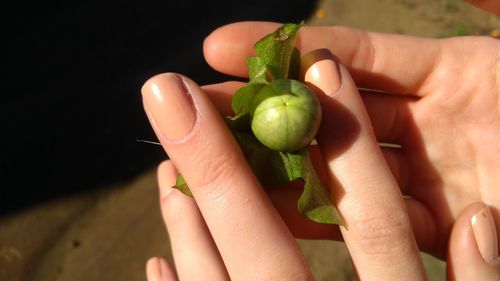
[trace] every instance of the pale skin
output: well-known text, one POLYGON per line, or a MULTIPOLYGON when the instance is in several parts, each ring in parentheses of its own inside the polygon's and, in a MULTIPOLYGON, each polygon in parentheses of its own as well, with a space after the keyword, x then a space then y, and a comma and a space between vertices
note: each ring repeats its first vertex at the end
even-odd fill
MULTIPOLYGON (((459 212, 472 202, 481 201, 493 207, 493 212, 498 225, 500 225, 500 191, 497 186, 500 181, 500 92, 500 41, 485 37, 471 37, 436 40, 389 34, 372 33, 341 27, 305 27, 300 34, 298 44, 303 53, 318 48, 328 48, 346 65, 358 86, 389 92, 393 95, 362 92, 362 97, 378 142, 400 143, 403 149, 383 148, 382 150, 403 194, 408 195, 415 199, 409 207, 410 215, 425 216, 420 225, 414 225, 426 238, 424 249, 440 257, 445 256, 445 245, 451 228, 459 212), (342 37, 342 44, 336 42, 342 37)), ((221 72, 241 76, 246 73, 242 59, 252 53, 251 42, 277 26, 270 23, 240 23, 216 31, 205 41, 205 54, 210 65, 221 72)))
MULTIPOLYGON (((219 115, 230 115, 229 97, 242 84, 235 82, 199 87, 186 77, 181 77, 189 89, 197 111, 194 129, 181 138, 178 127, 182 120, 159 120, 160 102, 151 97, 151 85, 164 85, 170 95, 179 76, 172 74, 154 77, 143 88, 143 96, 158 137, 171 159, 160 166, 158 173, 162 211, 169 232, 177 271, 160 259, 149 260, 147 270, 149 280, 282 280, 311 280, 311 275, 292 237, 344 239, 360 280, 426 280, 418 252, 419 248, 442 258, 448 253, 449 280, 496 280, 500 274, 499 259, 486 262, 481 256, 471 229, 471 218, 488 204, 498 227, 500 223, 500 159, 500 61, 500 43, 492 38, 474 37, 435 40, 369 32, 339 27, 306 27, 301 30, 298 44, 303 54, 319 48, 328 48, 345 66, 336 66, 334 57, 324 52, 310 56, 303 64, 304 79, 316 89, 325 113, 314 154, 323 176, 335 195, 336 205, 350 229, 312 223, 299 215, 295 208, 297 190, 284 188, 264 194, 219 115), (194 200, 171 188, 179 171, 184 175, 194 194, 194 200), (399 143, 402 149, 379 148, 377 142, 399 143), (358 86, 391 93, 358 92, 358 86), (355 130, 336 125, 342 121, 351 122, 355 130), (175 138, 165 137, 166 133, 174 132, 175 138)), ((256 40, 275 29, 278 24, 246 22, 226 26, 213 32, 205 42, 205 58, 218 71, 238 76, 246 75, 245 58, 253 53, 251 47, 256 40)), ((180 109, 169 114, 184 116, 180 109)))

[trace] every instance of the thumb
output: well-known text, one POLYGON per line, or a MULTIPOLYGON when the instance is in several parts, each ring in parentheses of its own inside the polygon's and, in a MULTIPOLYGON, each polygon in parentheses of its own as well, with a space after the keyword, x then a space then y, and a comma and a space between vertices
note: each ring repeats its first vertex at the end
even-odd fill
POLYGON ((498 253, 498 238, 495 224, 489 207, 481 203, 474 203, 466 208, 458 217, 452 230, 449 247, 447 269, 448 280, 457 281, 480 280, 500 280, 500 259, 498 253))

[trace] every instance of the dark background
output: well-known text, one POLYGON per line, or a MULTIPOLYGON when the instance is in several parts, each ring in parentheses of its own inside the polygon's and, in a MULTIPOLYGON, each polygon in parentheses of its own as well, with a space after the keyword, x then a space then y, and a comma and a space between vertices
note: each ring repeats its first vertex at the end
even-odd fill
POLYGON ((311 0, 191 1, 71 1, 32 3, 19 3, 3 8, 2 24, 3 52, 1 63, 2 74, 0 96, 0 216, 48 199, 90 190, 129 180, 138 174, 153 167, 166 157, 161 147, 138 143, 136 139, 156 140, 143 111, 139 88, 147 78, 160 72, 173 71, 185 74, 202 84, 224 81, 228 78, 210 69, 203 59, 202 48, 203 39, 214 29, 230 22, 246 20, 260 20, 284 22, 299 22, 308 18, 314 9, 316 1, 311 0))

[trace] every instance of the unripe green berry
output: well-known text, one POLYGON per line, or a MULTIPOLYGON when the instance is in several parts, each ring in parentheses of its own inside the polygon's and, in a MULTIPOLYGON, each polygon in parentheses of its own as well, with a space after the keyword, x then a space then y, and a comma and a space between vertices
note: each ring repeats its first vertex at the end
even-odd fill
POLYGON ((314 138, 320 125, 321 119, 321 107, 317 98, 313 91, 301 82, 295 80, 283 79, 278 79, 265 86, 257 93, 252 102, 251 109, 251 126, 252 130, 259 141, 266 146, 274 150, 281 151, 295 151, 308 145, 314 138))

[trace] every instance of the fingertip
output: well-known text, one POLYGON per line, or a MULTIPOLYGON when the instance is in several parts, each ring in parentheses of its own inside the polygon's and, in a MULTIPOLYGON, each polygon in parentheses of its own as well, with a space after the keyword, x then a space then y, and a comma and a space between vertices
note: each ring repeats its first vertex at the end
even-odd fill
POLYGON ((217 54, 220 53, 220 49, 222 48, 225 41, 221 40, 227 26, 222 26, 214 30, 204 39, 203 46, 203 51, 204 57, 207 63, 213 68, 217 70, 218 65, 217 62, 217 54))
POLYGON ((148 260, 146 264, 146 273, 147 281, 159 281, 161 276, 160 272, 159 259, 160 258, 154 257, 153 257, 149 259, 148 260))
POLYGON ((339 60, 334 55, 329 49, 317 49, 304 55, 301 59, 301 66, 300 75, 304 81, 312 84, 328 96, 333 97, 340 89, 342 84, 342 80, 339 60))
MULTIPOLYGON (((464 209, 459 215, 456 220, 451 233, 449 244, 447 267, 448 276, 450 280, 498 280, 494 278, 500 277, 500 260, 498 256, 485 259, 482 255, 481 250, 487 244, 486 248, 491 251, 488 247, 497 247, 498 240, 495 230, 494 235, 489 234, 479 238, 477 227, 477 214, 482 216, 489 207, 482 203, 473 203, 464 209), (494 239, 495 241, 486 241, 483 239, 494 239)), ((492 231, 491 227, 495 228, 494 224, 489 226, 485 225, 479 226, 483 228, 489 228, 488 231, 492 231)))
POLYGON ((175 273, 166 260, 160 257, 152 257, 147 261, 146 266, 146 273, 147 281, 172 281, 177 280, 175 273))
POLYGON ((495 224, 491 210, 487 205, 485 207, 476 212, 471 218, 471 222, 472 228, 478 249, 484 261, 489 262, 487 263, 493 262, 498 259, 498 241, 496 228, 495 224))
POLYGON ((220 72, 240 77, 247 77, 246 58, 254 54, 253 45, 263 36, 273 31, 280 25, 278 23, 266 22, 257 22, 245 21, 243 22, 238 22, 225 25, 216 29, 206 37, 203 43, 203 49, 205 60, 211 67, 220 72))
POLYGON ((206 62, 214 69, 220 72, 234 74, 238 76, 245 76, 245 58, 250 55, 251 48, 246 49, 241 43, 239 31, 241 29, 245 29, 246 23, 232 23, 220 27, 216 29, 206 37, 203 43, 203 51, 206 62), (238 68, 238 65, 243 66, 238 68))

